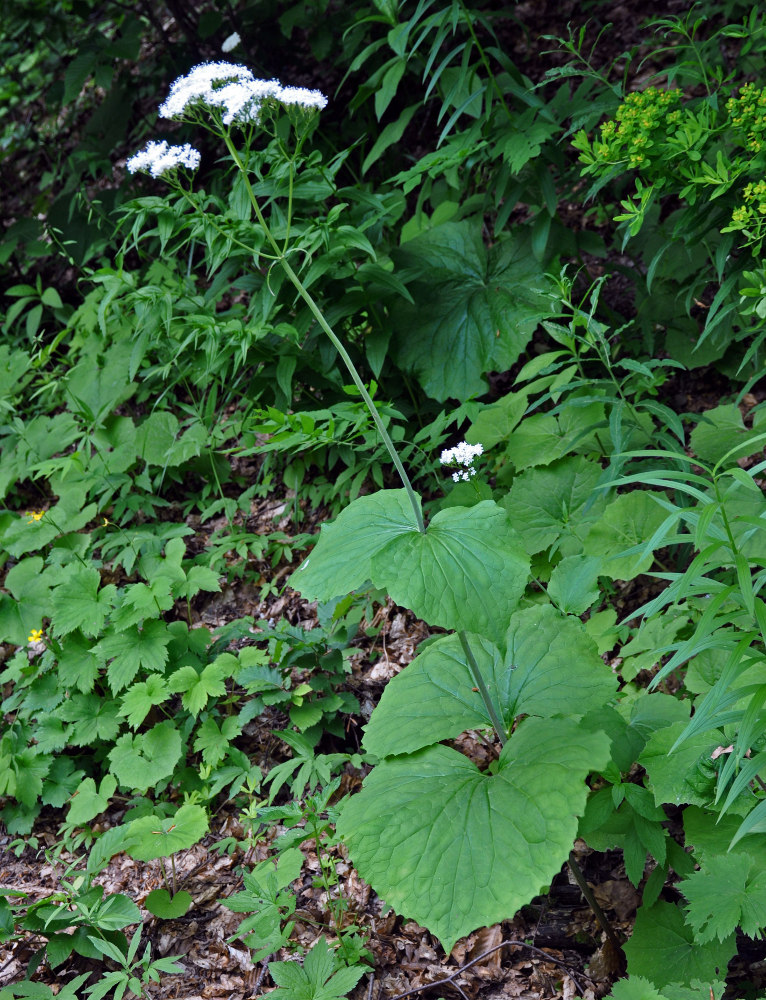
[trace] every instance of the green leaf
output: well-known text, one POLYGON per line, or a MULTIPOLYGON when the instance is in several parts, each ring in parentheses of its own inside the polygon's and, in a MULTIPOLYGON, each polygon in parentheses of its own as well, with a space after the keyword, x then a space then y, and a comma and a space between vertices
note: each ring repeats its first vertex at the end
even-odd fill
POLYGON ((185 915, 193 904, 193 898, 187 891, 181 890, 171 897, 167 889, 156 889, 149 893, 145 900, 145 906, 153 915, 163 919, 176 919, 185 915))
MULTIPOLYGON (((686 844, 693 847, 695 856, 704 867, 710 858, 728 853, 732 841, 741 823, 740 817, 732 814, 718 815, 715 822, 711 822, 711 812, 699 808, 691 807, 684 810, 683 817, 686 844)), ((732 853, 746 853, 753 859, 760 870, 766 870, 766 845, 765 838, 750 838, 745 842, 739 843, 732 848, 732 853)))
POLYGON ((151 465, 166 465, 167 457, 180 431, 180 426, 177 418, 168 411, 156 410, 138 426, 136 434, 136 449, 138 456, 151 465))
POLYGON ((125 694, 122 699, 119 711, 120 716, 124 716, 131 728, 136 729, 142 723, 153 706, 161 704, 167 700, 169 692, 165 678, 159 674, 150 674, 145 681, 134 684, 125 694))
POLYGON ((50 613, 53 635, 62 636, 78 628, 87 636, 95 636, 103 627, 107 615, 111 610, 116 592, 116 588, 113 584, 100 589, 100 572, 94 568, 87 568, 74 571, 60 584, 53 590, 50 613))
POLYGON ((109 755, 110 767, 123 787, 144 791, 162 779, 170 776, 181 756, 182 748, 181 734, 169 720, 156 724, 148 733, 133 735, 126 733, 119 738, 109 755))
POLYGON ((648 980, 637 976, 632 976, 616 983, 610 995, 611 1000, 667 1000, 648 980))
POLYGON ((108 742, 114 739, 120 727, 117 702, 106 699, 95 694, 83 695, 79 694, 73 696, 56 710, 56 714, 62 721, 74 723, 68 739, 71 744, 77 746, 90 746, 100 740, 108 742))
MULTIPOLYGON (((594 644, 578 619, 564 617, 549 605, 527 609, 514 614, 506 638, 505 656, 489 641, 473 634, 467 638, 491 697, 509 733, 517 716, 582 715, 610 700, 617 687, 616 678, 599 657, 594 644)), ((379 757, 410 752, 477 727, 491 727, 491 721, 475 685, 458 636, 450 635, 433 642, 387 685, 365 731, 365 749, 379 757)))
POLYGON ((566 405, 557 416, 548 414, 534 414, 524 419, 508 440, 505 450, 505 456, 519 471, 532 466, 547 466, 573 450, 584 449, 593 439, 598 425, 604 422, 604 409, 601 403, 593 403, 585 406, 566 405))
POLYGON ((525 413, 528 402, 527 394, 520 392, 511 392, 492 404, 483 404, 465 436, 467 441, 473 444, 480 443, 488 450, 509 437, 525 413))
POLYGON ((700 766, 710 762, 711 754, 719 744, 722 735, 715 730, 694 734, 670 754, 671 749, 688 724, 688 720, 659 729, 651 734, 638 760, 648 773, 651 788, 657 805, 665 803, 700 805, 708 804, 715 795, 715 770, 711 769, 707 782, 700 766))
POLYGON ((716 463, 737 446, 738 451, 727 460, 727 465, 735 465, 738 458, 744 458, 751 454, 762 450, 764 444, 756 442, 748 449, 748 441, 759 436, 763 428, 749 430, 745 427, 740 409, 734 403, 720 405, 704 412, 700 417, 700 421, 691 433, 690 444, 695 455, 705 462, 716 463))
POLYGON ((457 507, 440 511, 432 519, 425 534, 418 531, 404 490, 384 491, 353 501, 331 525, 322 526, 320 539, 310 556, 291 577, 291 584, 310 600, 328 601, 353 590, 369 579, 378 587, 386 589, 394 603, 410 608, 417 616, 442 627, 496 634, 523 594, 528 576, 528 562, 503 510, 491 501, 483 501, 470 508, 457 507))
POLYGON ((118 930, 132 924, 140 923, 142 918, 138 907, 133 900, 123 894, 118 893, 106 896, 92 919, 93 925, 102 930, 109 931, 118 930))
POLYGON ((28 635, 31 629, 41 627, 41 618, 50 605, 49 597, 51 587, 50 572, 44 572, 44 562, 41 557, 33 556, 22 560, 8 570, 3 586, 12 596, 0 593, 0 632, 6 642, 21 646, 26 645, 28 635))
POLYGON ((584 811, 588 790, 584 779, 592 769, 605 765, 608 758, 608 740, 603 734, 586 732, 571 719, 524 719, 502 751, 497 774, 481 773, 470 760, 450 748, 439 745, 383 761, 366 779, 361 792, 349 799, 340 816, 337 832, 348 841, 351 857, 360 874, 388 903, 438 936, 448 954, 458 938, 477 928, 511 917, 553 879, 568 855, 577 831, 577 818, 584 811))
POLYGON ((200 674, 193 666, 182 667, 171 675, 168 681, 168 690, 172 692, 182 692, 182 706, 193 715, 198 715, 206 705, 209 698, 226 695, 226 688, 223 677, 230 675, 231 671, 227 660, 220 657, 215 661, 207 665, 200 674))
POLYGON ((679 884, 678 888, 688 900, 687 921, 693 929, 697 940, 704 943, 715 938, 722 942, 740 926, 745 934, 754 938, 766 924, 766 872, 760 871, 748 854, 736 853, 709 857, 702 869, 693 873, 679 884))
POLYGON ((671 982, 689 986, 694 979, 709 982, 725 976, 727 966, 736 949, 735 935, 731 935, 722 942, 703 943, 696 939, 692 928, 685 924, 681 910, 673 904, 660 901, 649 908, 641 906, 637 915, 632 936, 624 947, 628 962, 628 973, 650 979, 660 990, 671 982))
POLYGON ((198 842, 208 832, 208 821, 206 812, 202 806, 187 803, 177 811, 174 816, 161 818, 154 815, 145 816, 132 821, 128 826, 127 840, 124 848, 131 858, 141 861, 149 861, 162 857, 167 857, 177 851, 188 849, 198 842))
POLYGON ((220 728, 212 717, 208 717, 199 728, 194 744, 194 751, 202 753, 204 763, 214 767, 223 759, 230 747, 231 741, 241 733, 241 726, 236 716, 230 716, 224 719, 220 728))
POLYGON ((550 295, 552 283, 532 254, 527 236, 508 238, 487 252, 482 239, 481 224, 473 220, 442 224, 408 241, 394 256, 398 267, 414 278, 407 284, 415 304, 399 299, 393 310, 394 339, 393 346, 397 364, 416 375, 427 393, 441 402, 451 397, 462 401, 486 391, 485 373, 494 370, 505 371, 518 359, 540 321, 555 311, 550 295))
POLYGON ((606 500, 598 494, 589 509, 585 509, 601 476, 600 465, 581 457, 572 456, 543 469, 528 470, 515 478, 511 489, 501 504, 508 511, 512 524, 521 536, 526 549, 532 555, 554 545, 566 554, 579 553, 582 548, 581 540, 590 525, 602 516, 606 500))
POLYGON ((333 523, 322 525, 318 543, 290 579, 290 584, 310 600, 328 601, 357 589, 372 577, 372 557, 401 535, 417 530, 417 524, 405 489, 379 491, 371 495, 360 497, 343 510, 333 523))
POLYGON ((201 591, 212 592, 220 592, 221 588, 218 575, 211 568, 200 566, 192 566, 186 576, 186 581, 175 589, 176 596, 188 599, 192 598, 201 591))
POLYGON ((84 693, 91 693, 104 661, 95 652, 94 644, 78 631, 74 631, 61 640, 61 652, 58 658, 58 672, 61 683, 66 689, 76 689, 84 693))
POLYGON ((117 694, 133 680, 140 669, 161 672, 168 658, 167 647, 172 637, 163 621, 148 620, 140 627, 134 625, 123 631, 108 635, 96 645, 95 652, 105 660, 111 659, 107 672, 108 681, 113 694, 117 694))
POLYGON ((97 792, 95 779, 85 777, 70 800, 70 805, 67 817, 67 822, 76 826, 81 826, 90 822, 93 818, 107 809, 111 798, 116 791, 117 781, 113 775, 107 773, 102 780, 97 792))
POLYGON ((547 590, 549 597, 563 613, 576 615, 583 614, 599 597, 598 577, 601 563, 598 558, 582 555, 571 555, 561 560, 552 571, 547 590))
POLYGON ((627 550, 648 542, 666 518, 667 512, 651 497, 661 495, 642 490, 633 490, 617 497, 606 509, 600 518, 590 529, 584 543, 585 554, 600 557, 602 565, 602 573, 614 579, 630 580, 649 569, 653 561, 652 551, 645 555, 638 552, 628 555, 622 555, 627 550))
POLYGON ((365 972, 369 971, 368 967, 360 965, 340 968, 339 960, 331 950, 325 938, 321 936, 306 957, 302 968, 296 962, 269 962, 269 973, 279 988, 272 992, 277 1000, 339 1000, 351 991, 365 972))

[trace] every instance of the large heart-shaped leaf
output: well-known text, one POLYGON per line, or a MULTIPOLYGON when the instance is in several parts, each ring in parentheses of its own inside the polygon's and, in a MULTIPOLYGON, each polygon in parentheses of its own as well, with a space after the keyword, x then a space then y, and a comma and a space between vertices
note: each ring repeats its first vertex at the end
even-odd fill
POLYGON ((554 544, 566 554, 578 554, 582 548, 582 538, 590 524, 597 521, 605 508, 605 498, 598 493, 587 510, 586 505, 591 499, 602 472, 598 464, 580 456, 571 456, 543 469, 531 469, 516 477, 509 493, 501 502, 510 514, 512 522, 521 535, 528 552, 532 554, 539 552, 554 544))
MULTIPOLYGON (((519 714, 548 717, 558 715, 578 716, 604 705, 616 690, 616 678, 600 658, 595 644, 577 618, 564 616, 549 606, 529 608, 514 614, 506 638, 507 653, 503 655, 491 642, 477 635, 468 635, 468 642, 495 706, 509 733, 519 714)), ((367 727, 364 741, 366 749, 379 757, 411 752, 433 743, 455 737, 469 728, 491 726, 491 720, 473 681, 459 637, 451 634, 433 643, 387 685, 367 727)))
POLYGON ((369 774, 360 793, 352 797, 342 811, 338 826, 360 875, 395 909, 430 929, 449 953, 457 939, 480 927, 512 916, 550 881, 567 858, 577 831, 577 817, 583 814, 588 791, 584 780, 590 770, 605 766, 609 756, 609 739, 602 733, 587 732, 571 719, 528 719, 522 722, 501 753, 497 774, 481 773, 470 760, 450 748, 438 744, 412 754, 387 759, 369 774))
POLYGON ((290 583, 309 599, 326 601, 351 591, 368 580, 387 591, 395 603, 406 607, 433 625, 456 629, 465 629, 495 636, 501 635, 526 586, 530 563, 504 510, 489 499, 469 508, 455 507, 437 512, 425 533, 419 532, 405 490, 387 490, 356 500, 343 511, 332 525, 323 525, 319 540, 310 556, 293 575, 290 583))
POLYGON ((515 362, 531 338, 537 325, 554 311, 550 293, 552 283, 532 253, 528 238, 507 238, 488 252, 483 243, 480 221, 467 220, 435 227, 405 244, 396 254, 397 265, 403 268, 414 303, 399 300, 393 309, 395 335, 394 347, 397 363, 415 374, 428 394, 439 401, 454 397, 462 401, 486 391, 485 373, 492 370, 506 370, 515 362))

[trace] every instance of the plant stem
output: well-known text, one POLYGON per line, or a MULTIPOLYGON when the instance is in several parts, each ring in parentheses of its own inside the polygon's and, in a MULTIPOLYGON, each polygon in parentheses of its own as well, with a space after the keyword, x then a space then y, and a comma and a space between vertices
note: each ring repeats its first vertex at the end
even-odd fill
POLYGON ((573 876, 599 924, 606 934, 608 939, 624 967, 625 957, 621 944, 594 895, 574 857, 574 852, 569 853, 568 864, 573 876))
POLYGON ((384 423, 351 358, 340 340, 331 328, 317 304, 288 262, 282 250, 278 245, 264 217, 241 159, 229 135, 225 133, 224 138, 229 152, 245 180, 250 200, 257 218, 286 275, 308 307, 322 329, 333 344, 350 374, 354 383, 367 407, 405 489, 412 508, 419 533, 426 533, 419 499, 416 495, 384 423))
POLYGON ((470 670, 476 686, 481 696, 490 718, 497 737, 502 747, 506 745, 507 739, 502 721, 501 721, 469 644, 464 630, 460 630, 458 634, 470 670))

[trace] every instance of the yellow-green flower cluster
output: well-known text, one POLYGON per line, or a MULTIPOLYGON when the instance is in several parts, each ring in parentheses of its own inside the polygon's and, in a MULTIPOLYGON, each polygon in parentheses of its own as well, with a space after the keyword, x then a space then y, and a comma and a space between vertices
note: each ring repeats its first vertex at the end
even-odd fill
POLYGON ((726 109, 729 113, 731 122, 735 129, 739 133, 742 143, 750 152, 757 153, 764 149, 766 145, 766 87, 758 88, 754 83, 747 83, 739 89, 738 97, 730 97, 726 104, 726 109))
POLYGON ((627 162, 631 168, 638 168, 651 157, 651 150, 658 133, 666 134, 668 128, 680 120, 681 112, 679 107, 682 93, 679 89, 661 90, 655 87, 649 87, 644 91, 631 93, 617 110, 614 120, 607 121, 600 127, 600 138, 594 144, 594 152, 598 160, 605 163, 627 162))
POLYGON ((757 238, 761 238, 766 222, 766 180, 762 180, 755 183, 748 183, 743 190, 743 203, 733 210, 731 220, 728 227, 722 231, 743 231, 751 233, 757 238))

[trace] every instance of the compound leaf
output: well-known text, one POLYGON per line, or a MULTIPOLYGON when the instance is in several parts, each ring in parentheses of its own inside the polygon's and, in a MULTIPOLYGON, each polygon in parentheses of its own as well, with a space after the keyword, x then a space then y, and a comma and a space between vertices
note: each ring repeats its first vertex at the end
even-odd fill
POLYGON ((693 929, 697 940, 703 943, 717 938, 720 942, 729 937, 740 925, 745 934, 754 938, 766 924, 766 873, 758 869, 748 854, 733 853, 709 858, 702 869, 693 873, 677 886, 688 901, 687 920, 693 929))

